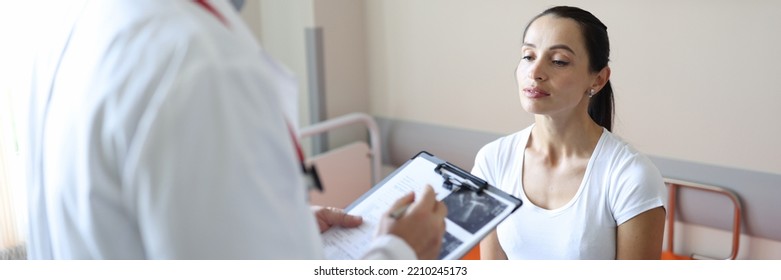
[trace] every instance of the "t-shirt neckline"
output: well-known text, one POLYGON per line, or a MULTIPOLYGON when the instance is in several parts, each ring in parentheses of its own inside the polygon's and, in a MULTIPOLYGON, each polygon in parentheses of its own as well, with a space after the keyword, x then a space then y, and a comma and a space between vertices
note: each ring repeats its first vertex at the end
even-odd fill
POLYGON ((572 207, 582 194, 589 185, 587 183, 591 174, 591 170, 596 158, 598 157, 604 142, 606 141, 607 132, 604 127, 601 135, 587 164, 587 166, 577 192, 569 201, 560 207, 552 209, 547 209, 539 206, 530 201, 526 195, 523 183, 525 152, 534 124, 533 124, 525 130, 528 131, 522 137, 523 141, 519 141, 517 149, 521 152, 520 167, 520 176, 517 177, 521 198, 525 203, 534 210, 540 212, 552 214, 556 214, 572 207))

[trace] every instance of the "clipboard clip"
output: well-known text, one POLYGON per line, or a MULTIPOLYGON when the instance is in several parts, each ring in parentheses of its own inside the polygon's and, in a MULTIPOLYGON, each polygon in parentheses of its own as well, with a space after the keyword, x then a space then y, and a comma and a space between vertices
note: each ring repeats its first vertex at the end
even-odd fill
POLYGON ((320 179, 319 174, 314 164, 308 167, 302 163, 302 167, 304 176, 304 180, 308 190, 316 190, 323 193, 323 188, 322 183, 320 179))
POLYGON ((481 179, 463 171, 457 167, 456 167, 446 162, 437 165, 435 172, 441 175, 444 180, 443 186, 449 190, 455 192, 459 190, 460 188, 465 187, 478 193, 482 193, 488 185, 487 182, 481 179))

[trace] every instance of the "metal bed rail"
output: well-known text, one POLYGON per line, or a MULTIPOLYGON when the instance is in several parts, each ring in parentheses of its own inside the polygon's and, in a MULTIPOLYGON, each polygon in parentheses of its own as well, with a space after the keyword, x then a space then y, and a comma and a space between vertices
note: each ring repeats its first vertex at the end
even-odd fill
POLYGON ((720 187, 673 179, 666 178, 665 181, 669 188, 667 222, 667 232, 668 242, 667 247, 663 255, 663 259, 708 259, 712 260, 717 258, 710 257, 695 253, 693 253, 689 256, 682 256, 674 254, 674 242, 675 216, 678 204, 678 193, 679 189, 690 189, 714 193, 727 197, 732 202, 733 206, 732 232, 733 234, 730 255, 722 259, 729 260, 733 260, 737 258, 740 242, 741 223, 742 207, 739 198, 735 193, 727 189, 720 187))
POLYGON ((338 128, 354 124, 362 124, 368 129, 369 137, 369 142, 372 164, 371 171, 372 185, 376 184, 381 178, 381 168, 380 135, 379 129, 377 124, 373 117, 365 113, 356 112, 347 114, 320 122, 300 129, 299 132, 299 137, 302 138, 314 136, 338 128))

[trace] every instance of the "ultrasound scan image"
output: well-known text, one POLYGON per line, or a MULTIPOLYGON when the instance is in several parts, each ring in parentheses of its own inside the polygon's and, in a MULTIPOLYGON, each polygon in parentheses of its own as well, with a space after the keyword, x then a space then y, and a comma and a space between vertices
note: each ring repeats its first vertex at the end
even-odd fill
POLYGON ((467 231, 473 234, 502 212, 508 206, 498 201, 490 195, 483 193, 479 193, 470 189, 465 188, 461 188, 448 195, 443 201, 447 207, 448 211, 447 218, 467 231))
POLYGON ((444 233, 442 247, 440 253, 438 257, 438 259, 442 259, 449 254, 454 250, 460 246, 463 242, 447 232, 444 233))

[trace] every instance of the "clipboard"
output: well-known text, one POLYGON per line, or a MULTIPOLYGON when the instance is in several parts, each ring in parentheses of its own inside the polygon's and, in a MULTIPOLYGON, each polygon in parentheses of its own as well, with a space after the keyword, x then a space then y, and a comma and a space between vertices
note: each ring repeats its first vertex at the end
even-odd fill
POLYGON ((502 221, 522 205, 521 200, 489 184, 485 181, 456 166, 423 150, 409 160, 344 209, 350 214, 362 216, 365 223, 356 228, 346 228, 334 227, 322 234, 326 259, 359 259, 370 246, 380 220, 398 198, 412 191, 418 196, 427 184, 432 186, 436 194, 436 199, 444 202, 449 210, 445 220, 446 227, 439 259, 452 260, 462 258, 502 221))

